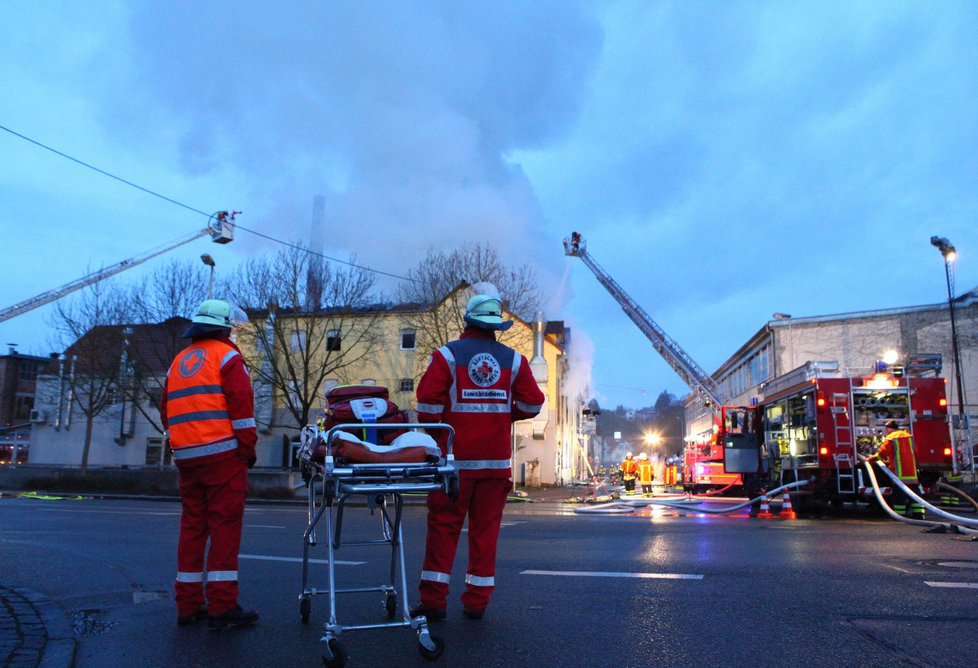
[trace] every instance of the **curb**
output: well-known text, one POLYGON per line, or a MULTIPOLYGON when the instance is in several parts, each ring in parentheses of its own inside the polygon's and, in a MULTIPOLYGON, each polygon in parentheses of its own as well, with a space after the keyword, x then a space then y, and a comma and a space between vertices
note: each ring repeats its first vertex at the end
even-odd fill
POLYGON ((15 594, 34 614, 26 613, 21 605, 15 606, 15 617, 18 628, 25 627, 29 628, 39 624, 43 627, 45 639, 43 645, 37 652, 39 656, 35 665, 41 668, 69 668, 73 665, 77 643, 73 629, 62 610, 46 596, 38 592, 14 586, 4 581, 0 581, 0 595, 4 592, 15 594))

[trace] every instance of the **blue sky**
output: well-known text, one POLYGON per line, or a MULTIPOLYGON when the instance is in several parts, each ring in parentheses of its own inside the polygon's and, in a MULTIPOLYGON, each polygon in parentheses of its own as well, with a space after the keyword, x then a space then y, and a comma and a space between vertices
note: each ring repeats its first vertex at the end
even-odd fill
MULTIPOLYGON (((928 241, 932 234, 948 237, 958 248, 957 292, 978 286, 978 5, 970 2, 473 2, 269 3, 33 2, 4 2, 0 30, 0 124, 200 210, 241 209, 243 226, 286 240, 306 240, 314 195, 326 195, 327 254, 397 273, 415 264, 428 248, 489 240, 511 264, 532 263, 548 293, 547 316, 570 324, 578 347, 573 362, 602 404, 650 405, 663 388, 682 395, 684 386, 578 259, 564 258, 560 240, 576 229, 585 235, 591 254, 703 368, 713 371, 777 311, 803 316, 941 302, 946 296, 942 259, 928 241)), ((203 216, 146 195, 0 131, 0 232, 15 243, 0 268, 0 308, 198 229, 203 216)), ((24 353, 54 351, 47 307, 0 324, 0 343, 15 342, 24 353)), ((242 231, 228 247, 198 241, 168 255, 177 260, 211 252, 220 271, 277 245, 242 231)))

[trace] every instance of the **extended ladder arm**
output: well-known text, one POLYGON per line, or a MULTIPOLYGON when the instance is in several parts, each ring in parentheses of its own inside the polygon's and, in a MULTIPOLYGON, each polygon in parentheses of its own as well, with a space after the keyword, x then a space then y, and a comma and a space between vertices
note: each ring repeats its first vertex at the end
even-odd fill
POLYGON ((626 293, 616 281, 593 260, 587 252, 583 238, 576 232, 563 241, 566 255, 579 257, 618 303, 629 317, 649 339, 654 348, 690 388, 715 407, 722 405, 715 381, 703 371, 701 367, 626 293))
POLYGON ((227 243, 233 239, 233 222, 235 213, 219 212, 212 217, 212 222, 208 227, 180 238, 161 247, 154 249, 91 273, 81 278, 35 296, 6 308, 0 310, 0 323, 57 300, 73 292, 93 284, 136 266, 146 261, 209 234, 215 243, 227 243))

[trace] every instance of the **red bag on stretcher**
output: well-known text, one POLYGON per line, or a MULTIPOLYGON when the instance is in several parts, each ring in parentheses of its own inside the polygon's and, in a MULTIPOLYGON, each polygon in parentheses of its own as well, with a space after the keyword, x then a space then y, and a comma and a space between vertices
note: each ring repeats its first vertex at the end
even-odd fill
POLYGON ((338 456, 354 461, 370 463, 438 461, 441 453, 434 440, 429 435, 406 428, 357 427, 358 424, 402 424, 410 422, 410 416, 389 399, 389 393, 386 387, 369 385, 347 385, 334 388, 326 394, 326 414, 318 424, 318 434, 314 457, 315 461, 323 461, 328 451, 326 445, 322 440, 332 428, 341 425, 340 433, 334 433, 333 449, 338 456))
POLYGON ((356 436, 363 441, 379 445, 388 445, 398 436, 405 433, 406 429, 384 429, 355 427, 359 423, 409 423, 410 416, 389 399, 389 393, 387 387, 370 385, 346 385, 335 387, 327 393, 325 417, 320 424, 320 430, 325 432, 337 425, 352 425, 342 430, 356 436))

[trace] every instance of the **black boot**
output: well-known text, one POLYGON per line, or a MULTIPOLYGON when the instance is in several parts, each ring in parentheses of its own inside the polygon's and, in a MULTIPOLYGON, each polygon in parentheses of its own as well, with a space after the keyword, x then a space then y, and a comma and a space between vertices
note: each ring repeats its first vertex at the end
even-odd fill
POLYGON ((208 620, 208 628, 211 630, 220 630, 228 628, 245 627, 255 624, 259 618, 259 613, 255 610, 243 610, 240 606, 219 616, 210 616, 208 620))

